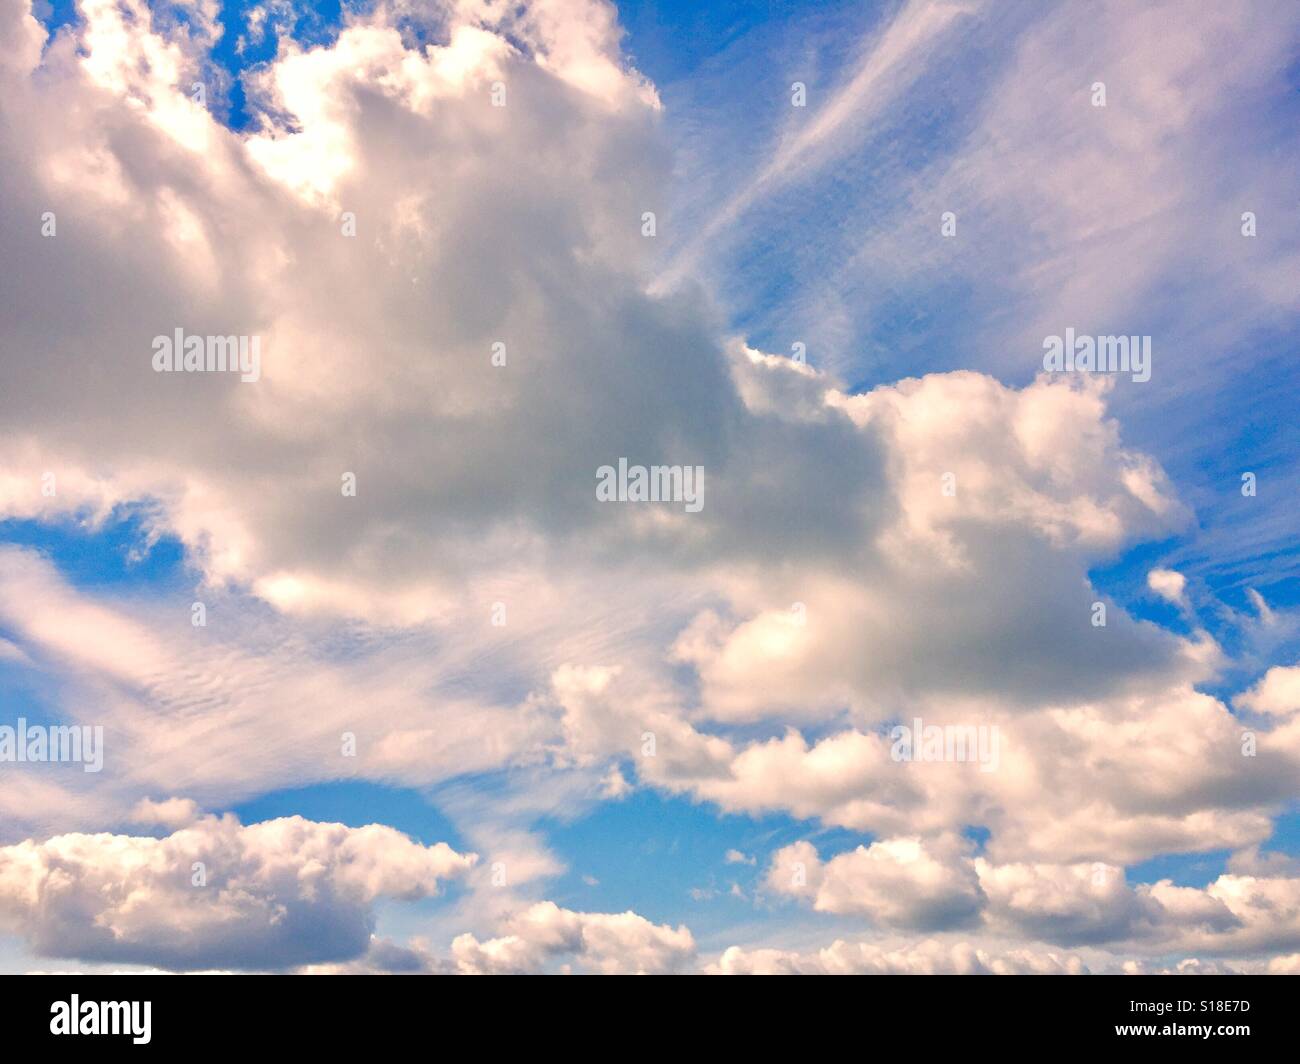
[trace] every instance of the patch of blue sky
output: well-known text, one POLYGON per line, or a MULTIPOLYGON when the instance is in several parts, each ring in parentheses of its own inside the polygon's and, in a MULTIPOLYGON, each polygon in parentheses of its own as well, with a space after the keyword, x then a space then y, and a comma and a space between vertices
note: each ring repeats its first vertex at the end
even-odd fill
POLYGON ((51 560, 63 578, 82 591, 102 593, 129 591, 143 595, 163 595, 179 591, 193 583, 193 575, 187 569, 183 544, 172 536, 152 536, 146 511, 139 507, 120 507, 99 526, 73 518, 50 521, 20 520, 0 520, 0 544, 36 550, 51 560))
MULTIPOLYGON (((1177 886, 1205 887, 1219 876, 1229 872, 1230 850, 1218 850, 1200 853, 1166 854, 1127 867, 1126 876, 1129 883, 1149 883, 1169 878, 1177 886)), ((1258 848, 1261 859, 1279 858, 1293 860, 1300 859, 1300 804, 1293 803, 1289 810, 1275 818, 1273 835, 1258 848)))
MULTIPOLYGON (((97 528, 70 518, 45 523, 28 520, 0 520, 0 546, 18 547, 39 552, 54 564, 63 578, 79 590, 92 594, 148 599, 176 595, 179 609, 188 611, 191 577, 186 570, 182 545, 165 536, 152 543, 141 509, 122 508, 97 528)), ((68 723, 59 709, 63 683, 57 671, 45 668, 43 662, 0 656, 0 692, 4 693, 0 721, 11 722, 21 716, 33 724, 68 723)), ((20 645, 15 633, 0 625, 0 637, 20 645)))
POLYGON ((537 825, 551 846, 570 866, 551 894, 559 904, 586 911, 620 911, 628 907, 656 921, 680 919, 684 906, 693 911, 688 922, 692 928, 716 906, 730 920, 738 909, 753 909, 755 889, 765 875, 773 852, 798 840, 809 840, 828 856, 871 841, 871 836, 839 828, 828 828, 778 813, 758 816, 724 814, 716 806, 642 789, 618 801, 604 803, 572 821, 544 820, 537 825), (726 854, 732 849, 754 863, 728 862, 726 854), (746 896, 737 898, 729 893, 734 882, 746 896))
POLYGON ((296 815, 318 822, 343 824, 355 828, 377 823, 393 827, 426 846, 443 841, 458 851, 470 848, 451 822, 418 790, 358 780, 333 782, 273 791, 234 805, 221 812, 233 812, 245 825, 296 815))
POLYGON ((693 74, 703 64, 757 29, 775 32, 792 20, 828 15, 850 9, 863 10, 864 4, 812 0, 718 0, 706 4, 691 0, 625 0, 618 5, 620 22, 626 31, 624 49, 634 66, 658 85, 669 85, 693 74))

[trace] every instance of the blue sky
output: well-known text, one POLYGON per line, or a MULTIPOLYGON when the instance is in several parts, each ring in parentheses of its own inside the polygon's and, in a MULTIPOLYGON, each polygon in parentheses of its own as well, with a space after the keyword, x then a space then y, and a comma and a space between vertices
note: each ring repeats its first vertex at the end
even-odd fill
POLYGON ((109 754, 103 778, 68 765, 12 766, 0 873, 29 839, 50 865, 77 853, 75 884, 39 917, 0 894, 0 967, 253 967, 454 970, 1108 970, 1176 964, 1287 972, 1300 962, 1300 571, 1296 408, 1300 227, 1295 212, 1298 23, 1289 5, 1083 5, 562 2, 547 4, 143 5, 129 26, 109 6, 0 0, 18 46, 3 93, 29 113, 0 146, 23 176, 0 220, 5 259, 28 267, 0 289, 7 399, 0 414, 1 721, 104 723, 109 754), (703 515, 591 505, 590 472, 621 455, 705 469, 703 515), (260 382, 149 372, 149 339, 172 331, 262 335, 260 382), (890 764, 890 727, 914 719, 1001 729, 1002 766, 890 764), (1065 332, 1151 336, 1152 379, 1043 373, 1043 338, 1065 332), (236 916, 183 886, 191 851, 224 855, 236 916), (321 955, 258 924, 288 889, 287 911, 337 945, 321 955), (82 890, 116 899, 158 895, 154 924, 121 899, 87 928, 82 890), (177 870, 140 884, 122 851, 177 870), (60 219, 54 240, 31 236, 44 208, 60 219), (78 840, 99 831, 125 840, 110 853, 78 840), (484 352, 504 337, 511 361, 495 370, 484 352), (1262 737, 1256 762, 1236 749, 1247 729, 1262 737), (300 837, 265 826, 304 819, 300 837))

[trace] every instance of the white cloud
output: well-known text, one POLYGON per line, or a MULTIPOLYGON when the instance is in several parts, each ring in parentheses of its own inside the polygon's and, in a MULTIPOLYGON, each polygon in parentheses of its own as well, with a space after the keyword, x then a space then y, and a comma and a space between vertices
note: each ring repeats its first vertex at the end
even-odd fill
POLYGON ((969 925, 977 917, 981 904, 978 880, 962 845, 953 839, 923 841, 917 838, 897 838, 878 841, 839 855, 823 865, 809 843, 797 843, 775 853, 766 880, 768 888, 778 893, 809 895, 814 909, 825 912, 862 914, 885 926, 925 930, 944 930, 969 925))
POLYGON ((1088 969, 1080 958, 1069 954, 1023 950, 988 950, 965 943, 948 944, 934 940, 925 940, 914 945, 892 948, 873 943, 858 943, 836 940, 833 944, 814 953, 805 953, 767 948, 747 949, 735 947, 728 948, 708 971, 725 975, 759 974, 792 975, 900 974, 904 975, 941 974, 971 975, 980 974, 1085 974, 1088 969))
POLYGON ((803 898, 815 911, 859 916, 878 927, 934 931, 968 928, 1001 937, 1070 946, 1107 944, 1114 950, 1155 954, 1173 952, 1250 955, 1260 951, 1290 951, 1300 939, 1300 878, 1285 874, 1223 874, 1203 888, 1179 887, 1168 880, 1130 886, 1121 868, 1101 862, 1065 864, 997 864, 983 857, 971 857, 957 840, 922 841, 895 837, 842 853, 823 863, 810 843, 798 842, 776 853, 765 883, 774 894, 803 898))
POLYGON ((201 812, 196 802, 191 799, 174 798, 158 801, 145 798, 140 800, 131 811, 132 822, 146 826, 158 826, 174 829, 191 824, 200 816, 201 812))
POLYGON ((1277 666, 1270 669, 1254 687, 1234 699, 1234 705, 1253 712, 1277 716, 1288 716, 1300 710, 1300 666, 1277 666))
POLYGON ((585 968, 605 974, 661 974, 685 969, 693 961, 696 946, 688 928, 656 925, 632 911, 616 914, 574 912, 557 906, 551 902, 540 902, 507 921, 504 935, 481 942, 470 933, 456 937, 451 949, 458 970, 464 974, 511 974, 537 972, 559 958, 570 957, 585 968))
POLYGON ((218 967, 263 968, 349 958, 365 951, 373 924, 372 905, 380 898, 411 899, 434 896, 446 881, 466 875, 477 856, 458 853, 442 842, 426 847, 391 828, 375 824, 355 829, 290 817, 245 826, 229 815, 203 818, 161 839, 107 834, 72 834, 0 848, 0 924, 25 938, 34 952, 44 956, 136 963, 178 969, 218 967))
POLYGON ((1185 605, 1186 578, 1181 574, 1172 570, 1159 568, 1148 571, 1147 581, 1148 587, 1162 598, 1177 605, 1185 605))

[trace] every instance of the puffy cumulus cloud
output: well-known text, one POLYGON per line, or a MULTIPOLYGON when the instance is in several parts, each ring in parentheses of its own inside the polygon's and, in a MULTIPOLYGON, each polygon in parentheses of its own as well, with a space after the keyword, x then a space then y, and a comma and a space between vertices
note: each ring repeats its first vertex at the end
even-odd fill
POLYGON ((662 974, 688 972, 696 969, 696 944, 687 926, 657 925, 634 912, 612 913, 583 913, 563 908, 550 901, 539 901, 521 909, 504 910, 488 920, 495 933, 482 939, 468 931, 454 937, 449 950, 439 950, 422 936, 400 943, 373 935, 364 953, 345 962, 304 966, 298 970, 308 974, 367 973, 494 974, 533 974, 550 971, 571 971, 575 964, 580 970, 609 974, 662 974))
POLYGON ((372 906, 380 898, 418 899, 435 895, 445 881, 465 876, 477 855, 457 853, 444 843, 424 846, 381 824, 357 828, 290 817, 245 826, 229 814, 206 817, 161 839, 107 834, 72 834, 0 848, 0 922, 39 955, 152 965, 175 970, 217 967, 270 968, 354 957, 367 951, 373 924, 372 906))
MULTIPOLYGON (((987 899, 989 919, 996 925, 1009 925, 1033 936, 1071 944, 1082 944, 1127 939, 1158 920, 1163 913, 1160 906, 1147 897, 1138 895, 1125 883, 1122 870, 1106 864, 995 866, 980 859, 976 864, 981 886, 987 899)), ((1214 917, 1232 922, 1226 910, 1211 905, 1214 917)), ((1189 896, 1174 893, 1186 910, 1191 908, 1189 896)))
POLYGON ((1228 871, 1238 875, 1264 877, 1300 875, 1300 860, 1278 851, 1261 851, 1258 846, 1250 846, 1231 855, 1227 863, 1228 871))
POLYGON ((724 771, 733 749, 723 738, 703 734, 683 715, 672 693, 642 673, 614 667, 563 665, 552 674, 548 699, 557 709, 564 741, 561 754, 582 763, 622 755, 638 756, 642 776, 655 781, 681 775, 711 774, 724 771))
POLYGON ((1205 888, 1205 895, 1228 910, 1237 926, 1223 935, 1216 934, 1214 929, 1201 920, 1181 938, 1180 944, 1185 950, 1207 952, 1294 952, 1300 945, 1300 878, 1293 876, 1247 876, 1224 874, 1205 888))
POLYGON ((941 974, 956 975, 995 974, 1075 975, 1088 973, 1088 968, 1079 957, 1067 954, 1016 949, 984 949, 965 943, 947 943, 931 939, 913 945, 890 947, 875 943, 855 943, 839 940, 820 950, 803 953, 778 949, 729 947, 707 970, 712 974, 731 975, 793 975, 797 974, 838 975, 854 974, 905 975, 941 974))
POLYGON ((773 857, 766 880, 769 889, 781 893, 810 896, 815 910, 833 913, 863 914, 885 926, 923 930, 943 930, 961 927, 976 922, 982 901, 977 878, 962 844, 952 839, 923 841, 914 837, 882 840, 839 855, 822 865, 814 848, 804 841, 778 851, 773 857))
POLYGON ((1246 744, 1241 726, 1223 703, 1182 683, 1163 691, 1066 706, 1041 705, 1036 713, 1012 712, 976 703, 926 711, 925 725, 997 728, 998 758, 989 764, 895 760, 889 731, 835 730, 814 742, 793 727, 772 738, 747 739, 710 734, 687 710, 671 713, 671 698, 645 674, 569 670, 560 675, 554 692, 571 745, 591 757, 619 757, 632 764, 641 782, 715 803, 728 812, 756 814, 781 811, 858 831, 894 836, 919 835, 926 838, 959 832, 973 821, 989 828, 988 855, 1001 862, 1141 861, 1163 852, 1239 849, 1268 839, 1274 814, 1293 795, 1300 768, 1300 731, 1290 722, 1258 727, 1246 744))
POLYGON ((1193 957, 1187 957, 1170 964, 1165 964, 1139 959, 1126 960, 1118 967, 1117 974, 1134 975, 1165 975, 1182 976, 1260 974, 1288 974, 1285 965, 1286 958, 1282 958, 1283 965, 1278 965, 1274 962, 1211 960, 1193 957))
MULTIPOLYGON (((846 731, 810 744, 799 732, 790 729, 783 737, 752 742, 730 752, 732 756, 713 773, 671 778, 666 785, 704 797, 732 812, 786 809, 802 818, 817 818, 831 824, 865 830, 888 823, 893 824, 916 812, 926 801, 925 777, 903 775, 889 757, 890 742, 883 735, 846 731)), ((943 814, 936 806, 923 826, 932 830, 941 823, 943 814)), ((659 763, 641 768, 653 779, 659 763)))
POLYGON ((586 969, 602 973, 659 974, 683 970, 692 963, 697 949, 690 931, 684 926, 657 925, 631 911, 615 914, 573 912, 548 901, 535 904, 507 921, 502 935, 482 942, 467 932, 452 942, 452 956, 459 971, 465 974, 512 974, 538 972, 561 958, 570 958, 586 969))
POLYGON ((1137 534, 1157 531, 1186 516, 1170 494, 1162 472, 1151 459, 1122 447, 1118 423, 1106 417, 1104 398, 1111 384, 1103 378, 1064 385, 1047 375, 1022 390, 1009 389, 983 374, 960 372, 913 379, 838 400, 856 424, 888 426, 889 456, 901 489, 902 512, 898 548, 906 554, 916 541, 933 543, 959 568, 970 552, 956 537, 966 522, 1030 527, 1055 544, 1075 545, 1091 553, 1103 553, 1137 534), (944 493, 944 473, 953 474, 944 493), (948 499, 963 500, 956 509, 948 499))
POLYGON ((823 862, 810 842, 798 842, 774 853, 765 882, 771 894, 799 898, 819 912, 860 916, 877 927, 935 931, 966 927, 1004 939, 1039 941, 1070 947, 1100 945, 1138 952, 1240 955, 1293 950, 1300 930, 1300 877, 1285 874, 1259 875, 1223 874, 1203 888, 1180 887, 1167 880, 1129 885, 1122 868, 1101 862, 1066 864, 996 864, 983 857, 971 857, 962 842, 893 838, 843 853, 823 862))
POLYGON ((541 67, 612 106, 629 103, 659 108, 658 94, 649 81, 621 61, 620 44, 623 34, 614 4, 565 0, 538 0, 522 5, 500 5, 488 0, 456 0, 454 9, 458 19, 478 21, 527 44, 541 67))
POLYGON ((833 975, 837 974, 928 975, 1084 975, 1089 974, 1180 975, 1295 974, 1300 968, 1300 953, 1263 960, 1243 959, 1231 960, 1185 957, 1171 964, 1090 949, 1086 958, 1076 953, 1041 949, 1010 948, 1002 944, 931 939, 899 945, 870 942, 853 942, 837 939, 828 947, 803 952, 783 949, 730 947, 704 969, 711 975, 833 975))
POLYGON ((1156 695, 1047 711, 1025 734, 1030 744, 1026 760, 1016 757, 1016 735, 1003 739, 1003 762, 1011 761, 1007 772, 989 773, 1002 800, 1028 804, 1006 815, 1024 829, 1027 837, 1017 843, 1002 835, 992 841, 991 852, 1003 859, 1019 854, 1132 861, 1161 852, 1212 849, 1262 841, 1271 832, 1270 814, 1288 800, 1300 761, 1300 735, 1288 727, 1257 734, 1258 752, 1245 746, 1241 727, 1222 702, 1188 687, 1176 687, 1156 695), (1030 794, 1038 794, 1046 804, 1035 809, 1030 794))
POLYGON ((202 814, 198 804, 191 799, 173 798, 157 801, 146 798, 140 800, 131 811, 131 822, 147 826, 160 826, 173 829, 187 825, 196 820, 202 814))
POLYGON ((1148 587, 1162 598, 1177 605, 1185 605, 1186 578, 1182 574, 1170 569, 1157 568, 1149 571, 1147 578, 1148 587))
MULTIPOLYGON (((910 380, 851 396, 823 385, 821 403, 876 440, 884 455, 887 488, 872 504, 879 519, 872 539, 824 566, 792 544, 800 563, 730 587, 729 617, 706 611, 678 637, 674 654, 701 674, 703 707, 718 720, 825 718, 847 706, 878 719, 923 703, 992 694, 1030 708, 1045 699, 1076 700, 1204 673, 1207 650, 1130 619, 1112 604, 1106 628, 1093 627, 1087 566, 1132 539, 1180 524, 1186 517, 1155 464, 1122 446, 1117 425, 1105 415, 1103 383, 1068 384, 1044 377, 1020 391, 974 373, 953 373, 910 380)), ((774 359, 754 357, 748 374, 795 377, 774 359)))
MULTIPOLYGON (((948 935, 914 940, 851 941, 838 938, 826 947, 798 950, 756 946, 730 946, 713 960, 700 962, 694 970, 713 975, 1083 975, 1090 974, 1175 975, 1300 974, 1300 952, 1268 958, 1213 958, 1190 956, 1169 962, 1093 948, 1075 952, 1039 946, 1019 947, 995 939, 967 940, 948 935)), ((439 956, 421 939, 402 945, 373 936, 367 952, 355 960, 339 964, 305 966, 297 970, 306 974, 475 974, 475 970, 462 970, 453 959, 439 956)))
POLYGON ((777 554, 792 529, 809 545, 855 542, 869 523, 859 500, 878 475, 873 443, 842 417, 807 422, 749 410, 739 396, 710 311, 692 294, 654 300, 643 292, 650 245, 640 234, 642 211, 662 209, 670 162, 644 82, 621 63, 611 9, 598 1, 524 5, 525 33, 475 21, 474 4, 445 9, 446 42, 408 49, 388 7, 351 17, 332 44, 306 49, 290 44, 246 86, 260 125, 245 134, 226 129, 179 91, 183 55, 166 71, 138 62, 140 53, 181 49, 141 4, 93 4, 41 54, 41 31, 18 0, 4 0, 4 19, 31 48, 5 70, 3 159, 21 172, 0 215, 0 237, 33 268, 4 277, 0 305, 25 311, 5 316, 4 347, 43 355, 6 366, 3 514, 29 517, 103 513, 119 502, 148 499, 151 524, 180 537, 209 582, 236 582, 289 613, 333 613, 406 623, 448 618, 482 574, 574 570, 569 558, 633 570, 777 554), (708 501, 703 514, 598 504, 595 470, 624 456, 634 463, 704 465, 708 501), (153 337, 187 334, 261 337, 260 379, 153 371, 153 337), (802 477, 804 462, 853 456, 836 482, 802 477), (58 216, 53 240, 30 224, 47 210, 58 216), (43 472, 55 472, 60 490, 52 500, 39 492, 43 472), (340 494, 343 473, 356 474, 356 499, 340 494), (508 85, 507 106, 492 106, 491 86, 508 85), (342 235, 344 212, 356 219, 356 237, 342 235), (505 344, 507 365, 492 365, 495 343, 505 344))
POLYGON ((1300 666, 1277 666, 1270 669, 1256 685, 1234 699, 1234 704, 1239 708, 1256 713, 1278 716, 1287 716, 1300 711, 1300 666))

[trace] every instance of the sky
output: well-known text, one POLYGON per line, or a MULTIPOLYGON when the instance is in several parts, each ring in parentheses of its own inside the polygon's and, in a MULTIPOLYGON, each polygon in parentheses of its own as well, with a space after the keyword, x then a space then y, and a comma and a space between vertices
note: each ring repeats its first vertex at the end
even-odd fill
POLYGON ((502 973, 1300 973, 1300 379, 1299 8, 1284 0, 1004 4, 967 0, 846 3, 371 0, 365 4, 0 0, 0 970, 502 973))

